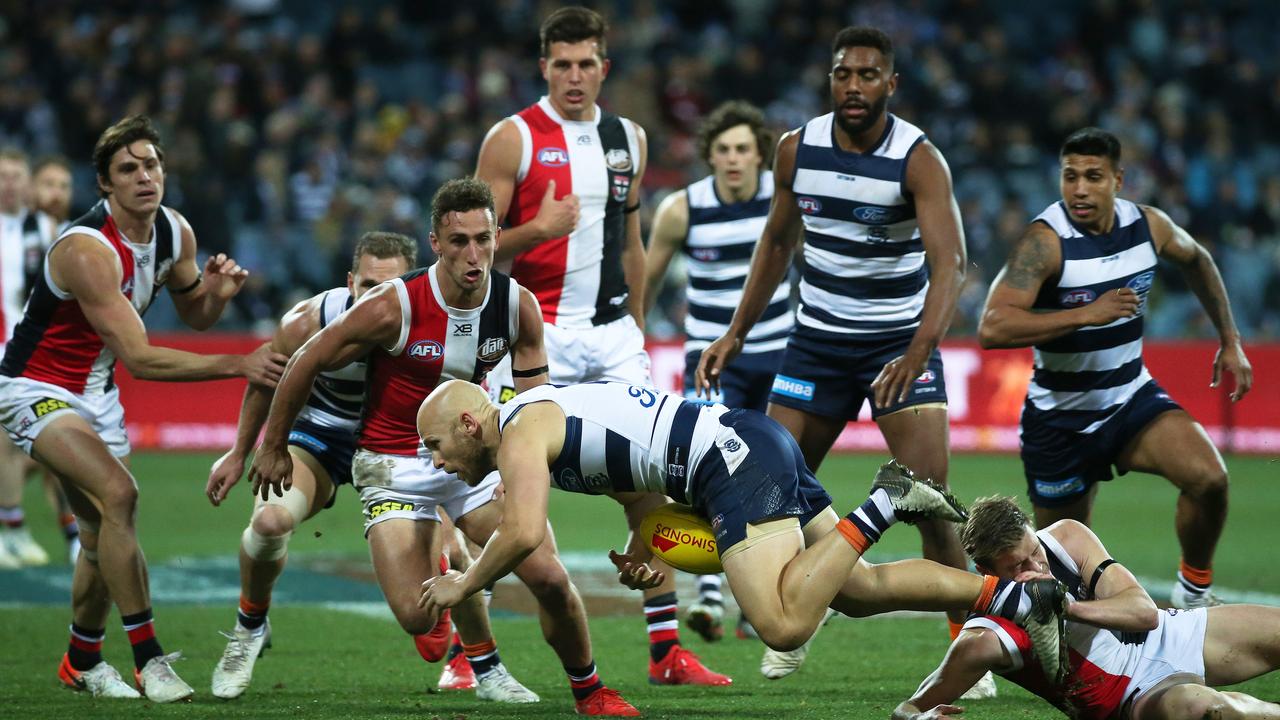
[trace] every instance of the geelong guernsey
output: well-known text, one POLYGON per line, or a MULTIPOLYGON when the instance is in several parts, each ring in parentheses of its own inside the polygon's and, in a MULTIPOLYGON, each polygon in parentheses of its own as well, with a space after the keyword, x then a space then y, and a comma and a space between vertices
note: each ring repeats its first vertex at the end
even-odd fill
POLYGON ((627 313, 628 290, 623 276, 622 259, 626 221, 624 211, 639 157, 639 145, 633 123, 596 107, 592 121, 571 121, 561 118, 546 97, 510 118, 521 136, 522 152, 507 222, 514 227, 535 218, 550 180, 556 181, 556 198, 575 193, 580 201, 579 223, 569 235, 547 240, 513 258, 511 275, 538 298, 545 322, 565 327, 589 327, 614 321, 627 313))
POLYGON ((793 189, 803 222, 805 266, 800 283, 800 304, 796 321, 805 328, 839 338, 871 339, 910 332, 919 325, 928 286, 928 272, 913 199, 905 189, 906 168, 911 153, 926 137, 917 127, 889 113, 884 135, 873 149, 864 153, 845 152, 835 142, 834 115, 828 114, 809 121, 800 132, 793 189))
POLYGON ((1110 233, 1093 236, 1072 223, 1062 202, 1054 203, 1034 220, 1045 224, 1058 235, 1063 260, 1056 284, 1043 287, 1033 307, 1045 310, 1060 310, 1086 305, 1113 288, 1128 287, 1136 291, 1142 300, 1138 314, 1100 327, 1086 327, 1034 347, 1034 374, 1028 390, 1026 412, 1035 412, 1039 420, 1056 427, 1088 434, 1101 425, 1151 379, 1142 359, 1143 308, 1154 279, 1157 257, 1147 221, 1137 204, 1118 198, 1115 205, 1116 219, 1110 233))
POLYGON ((51 218, 43 212, 27 211, 16 215, 0 215, 0 354, 23 315, 24 307, 31 290, 35 285, 42 268, 44 255, 55 236, 54 224, 51 218))
MULTIPOLYGON (((688 231, 683 250, 687 258, 688 285, 686 291, 688 310, 685 321, 685 353, 700 351, 727 332, 733 313, 740 303, 754 248, 763 232, 774 190, 773 172, 764 170, 760 175, 757 193, 752 199, 736 203, 724 203, 716 192, 713 175, 691 184, 686 191, 688 202, 688 231)), ((775 290, 761 318, 751 329, 741 349, 744 354, 769 352, 783 349, 794 323, 794 316, 790 306, 790 284, 784 280, 775 290)))
MULTIPOLYGON (((359 425, 363 406, 367 368, 365 360, 361 359, 337 370, 323 371, 317 376, 310 395, 298 418, 326 428, 355 432, 359 425)), ((346 286, 327 290, 321 298, 319 325, 321 331, 353 305, 354 299, 346 286)))

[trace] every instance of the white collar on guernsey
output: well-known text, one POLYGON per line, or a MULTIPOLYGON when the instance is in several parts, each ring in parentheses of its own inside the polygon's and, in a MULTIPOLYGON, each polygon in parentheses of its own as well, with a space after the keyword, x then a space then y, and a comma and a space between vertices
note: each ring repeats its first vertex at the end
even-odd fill
POLYGON ((564 119, 555 109, 548 96, 544 95, 538 102, 538 106, 552 119, 560 125, 583 126, 598 126, 602 113, 598 104, 593 104, 592 108, 593 112, 593 119, 576 121, 564 119))

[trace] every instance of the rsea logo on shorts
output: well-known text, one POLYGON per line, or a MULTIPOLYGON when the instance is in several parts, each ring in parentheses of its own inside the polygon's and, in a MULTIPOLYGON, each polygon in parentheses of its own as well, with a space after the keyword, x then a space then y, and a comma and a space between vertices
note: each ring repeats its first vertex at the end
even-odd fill
POLYGON ((388 500, 371 505, 367 511, 370 519, 374 519, 385 513, 393 511, 407 511, 411 512, 415 510, 415 506, 411 503, 400 502, 392 500, 388 500))
POLYGON ((772 391, 781 395, 807 401, 811 401, 814 397, 815 391, 814 383, 789 377, 779 374, 775 378, 772 388, 772 391))
POLYGON ((63 400, 55 398, 44 398, 29 406, 37 419, 57 410, 70 409, 71 405, 63 400))
POLYGON ((432 340, 422 340, 413 344, 408 350, 408 354, 411 359, 428 362, 434 361, 440 359, 443 355, 444 349, 440 342, 432 340))
POLYGON ((1085 488, 1082 476, 1074 476, 1069 478, 1057 480, 1049 480, 1035 479, 1034 484, 1035 492, 1040 496, 1046 498, 1059 498, 1083 492, 1085 488))

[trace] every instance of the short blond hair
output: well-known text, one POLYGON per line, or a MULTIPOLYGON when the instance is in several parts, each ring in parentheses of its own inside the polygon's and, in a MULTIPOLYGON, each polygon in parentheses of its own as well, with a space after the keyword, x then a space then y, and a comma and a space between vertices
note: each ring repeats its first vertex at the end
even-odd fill
POLYGON ((1002 553, 1014 548, 1021 542, 1030 523, 1029 518, 1012 497, 995 495, 977 499, 969 507, 969 516, 960 532, 960 540, 965 551, 976 564, 991 568, 994 559, 1002 553))

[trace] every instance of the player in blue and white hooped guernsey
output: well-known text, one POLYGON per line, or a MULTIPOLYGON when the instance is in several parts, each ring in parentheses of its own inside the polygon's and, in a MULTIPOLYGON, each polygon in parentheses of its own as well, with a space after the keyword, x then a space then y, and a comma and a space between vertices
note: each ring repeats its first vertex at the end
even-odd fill
MULTIPOLYGON (((711 525, 724 572, 745 615, 771 649, 790 652, 808 641, 830 608, 858 617, 894 609, 995 612, 1032 626, 1027 631, 1050 640, 1058 658, 1058 618, 1064 602, 1055 580, 1038 580, 1029 585, 978 575, 921 559, 874 567, 860 558, 896 521, 957 520, 965 511, 955 499, 931 485, 915 481, 904 467, 890 461, 878 471, 868 500, 842 519, 832 510, 830 498, 806 466, 797 442, 780 424, 761 413, 684 399, 679 395, 623 383, 601 382, 562 387, 543 385, 524 391, 499 409, 477 386, 455 380, 439 385, 418 409, 417 428, 437 467, 475 485, 496 469, 503 479, 507 502, 498 530, 466 573, 451 572, 424 582, 422 602, 428 611, 451 607, 505 575, 545 540, 550 489, 610 496, 620 503, 646 512, 673 499, 687 504, 711 525), (1033 606, 1047 611, 1046 603, 1059 608, 1033 620, 1033 606)), ((665 581, 664 574, 647 567, 652 555, 646 540, 633 535, 625 553, 609 553, 624 585, 640 590, 665 581)))
POLYGON ((1143 316, 1158 257, 1171 261, 1185 274, 1218 332, 1222 343, 1213 365, 1213 387, 1228 373, 1236 380, 1230 398, 1237 402, 1251 387, 1253 374, 1232 316, 1225 287, 1210 253, 1160 210, 1118 198, 1124 179, 1119 141, 1113 134, 1093 127, 1072 133, 1060 150, 1061 199, 1032 221, 990 289, 979 330, 984 348, 1034 347, 1035 368, 1021 420, 1022 459, 1038 527, 1069 518, 1088 524, 1098 482, 1112 479, 1112 466, 1122 474, 1134 469, 1167 477, 1180 491, 1175 525, 1183 554, 1171 602, 1182 608, 1212 604, 1212 557, 1227 517, 1227 468, 1203 428, 1152 379, 1142 360, 1143 316))
MULTIPOLYGON (((686 292, 684 393, 689 398, 697 397, 694 376, 702 350, 723 333, 741 299, 752 253, 762 232, 773 195, 773 174, 761 168, 770 164, 773 141, 762 112, 745 101, 730 101, 719 106, 705 118, 698 131, 699 154, 712 167, 712 174, 666 197, 655 212, 646 259, 646 310, 652 309, 673 256, 679 251, 684 255, 687 276, 686 292)), ((749 333, 740 356, 723 373, 719 392, 711 398, 733 408, 748 408, 763 412, 794 320, 790 284, 784 281, 776 287, 762 319, 749 333)), ((710 575, 698 577, 699 600, 690 606, 686 615, 689 626, 711 642, 722 636, 723 598, 719 576, 710 575)), ((755 634, 741 618, 736 629, 739 637, 748 638, 755 634)))
MULTIPOLYGON (((213 673, 212 692, 216 697, 236 698, 248 688, 255 659, 271 641, 267 617, 272 591, 286 563, 289 537, 298 526, 335 502, 337 486, 352 484, 351 466, 363 407, 366 363, 361 359, 346 366, 320 373, 288 438, 289 451, 294 460, 291 487, 280 496, 255 497, 252 516, 240 539, 241 595, 236 624, 222 658, 213 673)), ((346 286, 328 290, 298 304, 285 315, 269 345, 273 351, 289 356, 349 308, 364 293, 415 268, 417 257, 417 241, 395 233, 369 232, 357 242, 346 286)), ((234 446, 213 464, 205 492, 212 505, 218 506, 244 474, 246 461, 266 420, 274 390, 250 383, 246 389, 234 446)))
MULTIPOLYGON (((796 242, 803 230, 805 263, 795 326, 770 394, 769 414, 794 434, 809 466, 817 469, 847 422, 855 418, 866 399, 892 455, 922 477, 946 484, 949 456, 947 406, 939 344, 949 326, 964 279, 965 251, 963 234, 946 161, 918 128, 886 111, 897 84, 892 41, 876 28, 853 27, 842 30, 833 41, 830 87, 832 111, 781 138, 774 163, 775 194, 768 221, 756 249, 742 299, 726 333, 704 350, 696 378, 699 389, 715 388, 767 306, 773 290, 787 269, 796 242)), ((923 556, 960 569, 967 564, 954 531, 944 523, 922 523, 923 556)), ((957 630, 964 617, 959 613, 950 619, 957 630)))
MULTIPOLYGON (((699 128, 698 141, 701 157, 712 167, 712 174, 666 197, 655 212, 646 259, 645 305, 651 310, 675 253, 683 254, 687 273, 685 332, 686 367, 683 384, 686 397, 697 397, 694 376, 702 350, 728 330, 730 318, 740 303, 752 253, 763 231, 773 194, 773 173, 765 168, 771 163, 773 141, 762 112, 745 101, 729 101, 712 110, 699 128)), ((722 374, 719 393, 711 399, 733 408, 766 409, 771 386, 794 322, 790 284, 784 281, 775 287, 761 322, 751 329, 744 343, 742 353, 722 374)))

